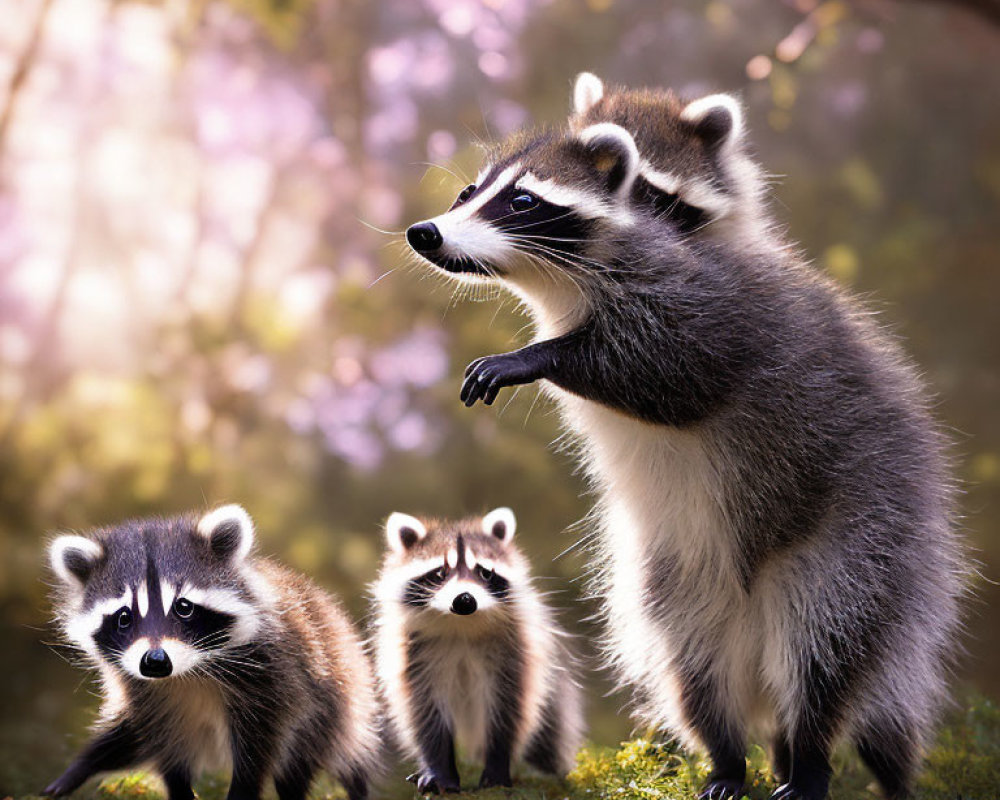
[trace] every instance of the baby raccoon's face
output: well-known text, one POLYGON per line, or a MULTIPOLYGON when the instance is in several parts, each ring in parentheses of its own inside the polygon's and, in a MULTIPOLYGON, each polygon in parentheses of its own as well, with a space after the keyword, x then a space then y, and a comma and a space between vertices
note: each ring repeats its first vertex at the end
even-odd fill
POLYGON ((62 585, 59 610, 67 636, 92 657, 130 678, 152 680, 185 674, 208 666, 211 659, 229 647, 247 642, 258 624, 251 597, 240 575, 240 567, 253 545, 253 523, 240 506, 226 506, 203 516, 130 521, 114 529, 98 530, 87 536, 66 535, 56 538, 50 549, 51 564, 62 585))
POLYGON ((386 524, 386 536, 389 547, 376 592, 381 602, 393 604, 405 614, 432 622, 434 618, 446 618, 466 627, 500 612, 511 599, 512 587, 524 579, 524 569, 519 556, 511 543, 516 525, 514 514, 509 508, 498 508, 480 519, 457 522, 424 521, 398 512, 391 515, 386 524))

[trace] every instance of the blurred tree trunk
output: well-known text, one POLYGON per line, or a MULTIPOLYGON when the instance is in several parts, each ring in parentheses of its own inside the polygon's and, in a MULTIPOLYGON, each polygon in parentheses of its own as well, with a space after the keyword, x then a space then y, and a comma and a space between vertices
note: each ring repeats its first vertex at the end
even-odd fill
POLYGON ((26 45, 16 65, 8 87, 7 101, 0 111, 0 181, 4 174, 4 160, 8 134, 18 100, 36 59, 43 35, 45 25, 53 0, 42 0, 26 45))

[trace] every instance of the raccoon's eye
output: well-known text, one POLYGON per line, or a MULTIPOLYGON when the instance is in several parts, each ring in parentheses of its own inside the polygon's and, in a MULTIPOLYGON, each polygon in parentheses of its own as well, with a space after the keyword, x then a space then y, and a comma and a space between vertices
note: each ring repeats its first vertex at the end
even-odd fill
POLYGON ((434 579, 442 581, 447 577, 447 567, 443 566, 433 572, 434 579))
POLYGON ((455 206, 459 205, 467 201, 478 188, 475 184, 470 184, 463 189, 458 196, 455 202, 455 206))
POLYGON ((485 581, 491 580, 494 574, 494 570, 486 568, 481 565, 477 565, 477 571, 480 577, 485 581))
POLYGON ((130 627, 132 623, 132 616, 131 611, 127 608, 121 608, 117 614, 116 623, 119 630, 124 630, 130 627))
POLYGON ((190 601, 184 598, 177 598, 173 604, 173 611, 179 618, 186 619, 192 616, 194 609, 194 604, 190 601))
POLYGON ((539 202, 536 196, 527 192, 522 192, 513 197, 510 203, 511 210, 515 212, 523 212, 534 208, 539 202))

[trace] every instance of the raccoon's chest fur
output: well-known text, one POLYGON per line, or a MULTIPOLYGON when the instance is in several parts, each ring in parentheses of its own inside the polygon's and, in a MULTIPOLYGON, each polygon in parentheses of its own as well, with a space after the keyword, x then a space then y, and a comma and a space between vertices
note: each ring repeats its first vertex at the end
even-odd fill
POLYGON ((495 700, 497 678, 495 673, 496 655, 488 643, 481 640, 471 642, 456 638, 438 641, 428 665, 428 673, 434 676, 433 692, 440 707, 451 710, 457 744, 465 758, 480 760, 484 757, 485 737, 491 712, 491 705, 495 700))
POLYGON ((180 681, 158 694, 155 712, 146 727, 160 740, 154 757, 192 764, 196 770, 219 770, 229 767, 231 762, 231 749, 227 714, 221 689, 213 681, 197 680, 180 681))
MULTIPOLYGON (((597 587, 604 596, 609 650, 624 681, 645 688, 647 704, 659 710, 675 707, 678 691, 663 679, 664 669, 675 675, 680 662, 695 653, 704 655, 708 647, 718 649, 714 667, 724 672, 732 700, 752 713, 760 704, 762 622, 768 615, 760 613, 764 595, 756 591, 748 595, 740 582, 735 538, 723 509, 720 474, 713 463, 711 443, 705 431, 648 424, 548 385, 547 390, 557 398, 566 424, 578 438, 585 468, 598 493, 598 549, 603 565, 597 587)), ((679 710, 663 721, 677 729, 684 726, 679 710)))

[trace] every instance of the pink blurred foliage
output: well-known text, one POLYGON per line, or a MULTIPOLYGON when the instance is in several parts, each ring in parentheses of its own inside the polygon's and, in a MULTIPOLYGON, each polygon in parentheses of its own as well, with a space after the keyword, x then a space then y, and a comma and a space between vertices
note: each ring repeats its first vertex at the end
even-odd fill
MULTIPOLYGON (((539 3, 528 0, 393 0, 378 4, 361 54, 362 103, 344 95, 344 70, 328 40, 304 32, 292 52, 274 46, 254 22, 224 2, 209 3, 196 21, 182 4, 113 3, 108 0, 52 0, 27 80, 11 103, 12 121, 0 157, 0 369, 17 380, 0 380, 0 410, 23 417, 53 401, 59 388, 79 373, 122 379, 152 374, 174 381, 178 371, 213 377, 301 436, 318 436, 329 452, 362 469, 376 469, 388 449, 431 451, 440 440, 443 422, 412 403, 412 394, 442 379, 450 364, 441 331, 425 327, 403 336, 361 344, 337 324, 340 288, 370 283, 387 268, 360 219, 376 227, 399 228, 406 204, 400 176, 421 160, 448 161, 459 149, 454 133, 441 129, 435 110, 444 101, 476 107, 500 135, 525 122, 525 109, 482 84, 501 86, 519 75, 518 38, 539 3), (164 346, 166 333, 227 321, 278 327, 284 359, 246 335, 219 350, 203 351, 192 343, 164 346), (262 303, 270 308, 260 323, 252 316, 262 303)), ((0 33, 0 82, 12 76, 42 3, 16 3, 0 33)), ((211 398, 204 392, 181 394, 179 415, 200 430, 211 420, 211 398)), ((335 0, 319 0, 315 18, 332 19, 340 12, 335 0)))

